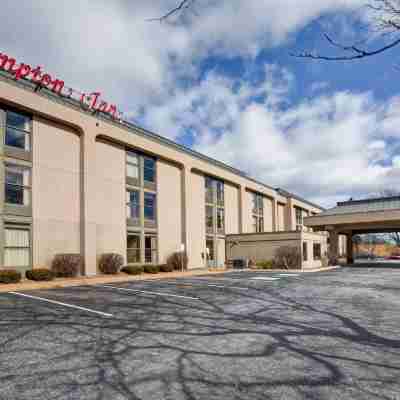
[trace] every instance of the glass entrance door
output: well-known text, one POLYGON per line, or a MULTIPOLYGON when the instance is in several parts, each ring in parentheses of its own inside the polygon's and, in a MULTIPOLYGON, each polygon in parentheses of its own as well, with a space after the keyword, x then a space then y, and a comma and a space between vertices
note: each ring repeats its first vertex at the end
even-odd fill
POLYGON ((215 266, 215 258, 214 243, 214 239, 212 238, 207 238, 206 241, 206 247, 207 263, 207 267, 212 268, 216 267, 215 266))

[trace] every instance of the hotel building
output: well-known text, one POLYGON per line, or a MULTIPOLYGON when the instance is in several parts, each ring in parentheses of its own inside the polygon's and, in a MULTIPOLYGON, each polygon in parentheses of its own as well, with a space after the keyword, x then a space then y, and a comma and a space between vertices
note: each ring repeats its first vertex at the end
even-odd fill
MULTIPOLYGON (((11 69, 3 69, 0 73, 0 265, 4 268, 14 268, 21 271, 38 267, 50 267, 53 257, 59 253, 80 253, 84 261, 84 274, 96 275, 98 259, 103 253, 114 252, 122 254, 127 263, 164 263, 171 253, 185 249, 189 259, 189 268, 222 267, 226 260, 226 235, 280 233, 282 240, 285 232, 302 231, 303 217, 315 215, 322 211, 321 207, 283 190, 274 188, 253 179, 239 170, 150 132, 117 119, 104 111, 106 107, 94 109, 71 97, 47 87, 44 80, 40 84, 28 79, 17 79, 11 69)), ((60 89, 63 82, 57 81, 60 89)))

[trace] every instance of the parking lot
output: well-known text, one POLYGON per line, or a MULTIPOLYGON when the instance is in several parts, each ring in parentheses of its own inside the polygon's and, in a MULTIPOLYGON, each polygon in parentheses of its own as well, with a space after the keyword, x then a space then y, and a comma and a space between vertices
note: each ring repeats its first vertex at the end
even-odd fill
POLYGON ((170 279, 0 294, 0 399, 106 399, 208 399, 400 399, 400 269, 343 268, 335 271, 308 274, 261 272, 234 272, 216 276, 170 279))

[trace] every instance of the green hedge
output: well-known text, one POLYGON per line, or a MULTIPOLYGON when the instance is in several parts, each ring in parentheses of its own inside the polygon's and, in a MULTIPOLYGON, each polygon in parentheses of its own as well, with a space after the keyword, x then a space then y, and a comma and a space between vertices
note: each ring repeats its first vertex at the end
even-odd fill
POLYGON ((15 270, 0 270, 0 283, 9 284, 16 283, 20 282, 22 278, 22 274, 19 272, 15 270))
POLYGON ((259 269, 272 269, 274 268, 274 264, 273 260, 261 260, 256 262, 256 268, 259 269))
POLYGON ((143 266, 139 265, 127 265, 121 269, 121 272, 123 272, 129 275, 139 275, 143 273, 144 271, 144 270, 143 266))
POLYGON ((145 273, 156 274, 160 272, 160 266, 158 265, 144 265, 144 271, 145 273))
POLYGON ((42 268, 38 269, 35 269, 26 271, 26 278, 30 280, 37 281, 49 281, 53 280, 55 276, 54 272, 48 269, 42 268))
POLYGON ((167 264, 163 264, 159 266, 161 272, 173 272, 174 270, 174 269, 173 265, 167 264))

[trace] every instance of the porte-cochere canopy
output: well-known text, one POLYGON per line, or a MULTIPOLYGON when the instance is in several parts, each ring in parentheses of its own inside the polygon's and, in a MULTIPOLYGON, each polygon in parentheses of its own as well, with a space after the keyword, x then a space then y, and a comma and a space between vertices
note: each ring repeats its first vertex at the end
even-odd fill
POLYGON ((317 215, 304 218, 304 224, 308 227, 313 228, 314 231, 328 231, 330 234, 330 250, 331 254, 337 254, 338 250, 338 235, 347 235, 347 242, 348 262, 353 263, 352 244, 352 236, 357 234, 370 233, 379 233, 400 231, 400 195, 393 197, 384 197, 372 199, 356 200, 352 200, 344 202, 339 202, 336 207, 325 211, 317 215))

